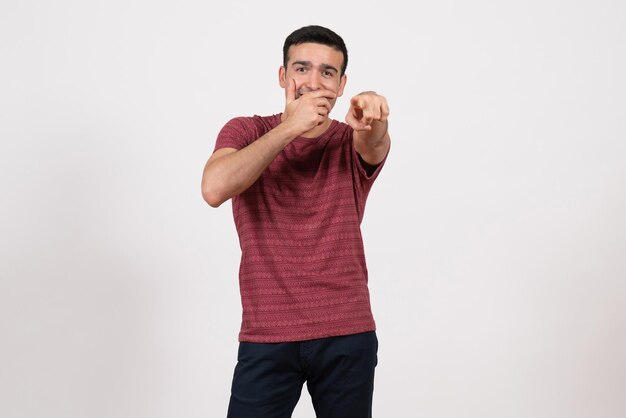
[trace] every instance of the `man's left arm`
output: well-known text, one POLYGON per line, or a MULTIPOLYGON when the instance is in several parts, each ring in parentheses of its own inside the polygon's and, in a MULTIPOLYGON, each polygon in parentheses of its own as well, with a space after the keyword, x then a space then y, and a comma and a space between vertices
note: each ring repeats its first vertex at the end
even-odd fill
POLYGON ((357 152, 366 163, 374 166, 381 163, 387 154, 390 146, 390 137, 388 131, 388 123, 389 109, 386 98, 371 91, 365 91, 353 97, 350 102, 350 107, 346 116, 346 122, 354 129, 353 136, 353 141, 354 147, 357 152))

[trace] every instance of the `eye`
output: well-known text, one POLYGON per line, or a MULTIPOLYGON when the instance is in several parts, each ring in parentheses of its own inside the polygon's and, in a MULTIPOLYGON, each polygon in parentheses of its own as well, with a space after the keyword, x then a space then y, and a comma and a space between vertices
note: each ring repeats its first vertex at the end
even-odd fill
POLYGON ((331 77, 335 74, 333 72, 326 70, 328 71, 324 71, 323 74, 326 77, 331 77))
POLYGON ((306 70, 306 68, 304 67, 298 67, 294 70, 297 72, 304 73, 306 70))

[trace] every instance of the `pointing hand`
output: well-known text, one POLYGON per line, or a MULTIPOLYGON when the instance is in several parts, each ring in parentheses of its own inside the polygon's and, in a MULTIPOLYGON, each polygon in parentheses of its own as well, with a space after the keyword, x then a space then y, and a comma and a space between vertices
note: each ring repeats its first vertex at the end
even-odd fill
POLYGON ((371 91, 367 91, 354 96, 350 101, 350 107, 345 119, 348 124, 356 131, 368 131, 372 129, 371 125, 373 121, 385 122, 389 115, 389 109, 386 98, 371 91))

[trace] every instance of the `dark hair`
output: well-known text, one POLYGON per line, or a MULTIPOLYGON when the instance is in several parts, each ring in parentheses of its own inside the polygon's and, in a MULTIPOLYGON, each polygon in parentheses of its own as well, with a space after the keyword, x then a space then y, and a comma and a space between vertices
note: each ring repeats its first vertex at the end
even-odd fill
POLYGON ((309 42, 321 44, 329 46, 343 53, 344 60, 341 69, 341 76, 345 73, 348 61, 348 54, 347 49, 343 40, 338 34, 327 28, 315 25, 309 25, 293 31, 286 39, 283 48, 283 64, 286 69, 288 62, 288 53, 290 46, 309 42))

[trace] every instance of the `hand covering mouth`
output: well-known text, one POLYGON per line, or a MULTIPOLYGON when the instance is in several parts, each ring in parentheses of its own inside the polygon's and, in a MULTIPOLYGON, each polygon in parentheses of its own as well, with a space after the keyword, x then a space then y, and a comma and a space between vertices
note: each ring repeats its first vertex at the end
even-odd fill
POLYGON ((296 99, 300 98, 303 94, 309 93, 314 91, 316 91, 309 88, 301 88, 297 90, 297 92, 296 99))

